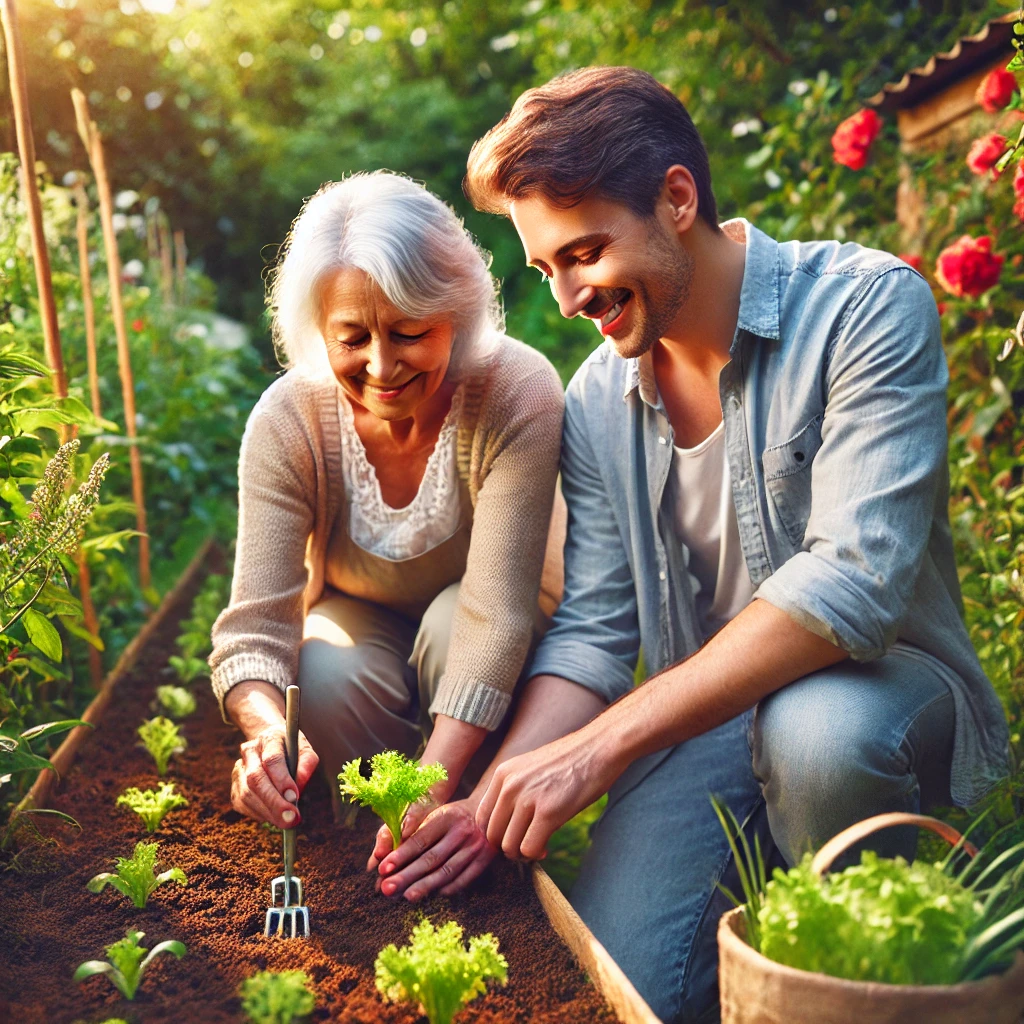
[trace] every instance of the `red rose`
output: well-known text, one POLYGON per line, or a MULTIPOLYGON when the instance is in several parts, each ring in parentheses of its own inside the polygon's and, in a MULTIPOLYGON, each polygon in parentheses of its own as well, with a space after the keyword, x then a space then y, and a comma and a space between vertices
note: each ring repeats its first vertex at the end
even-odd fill
POLYGON ((906 263, 919 272, 922 271, 923 265, 923 258, 918 254, 900 254, 899 258, 906 263))
POLYGON ((1005 137, 997 133, 992 133, 974 140, 966 159, 967 165, 974 174, 983 175, 990 172, 993 181, 1000 175, 994 166, 1007 147, 1007 141, 1005 137))
POLYGON ((957 242, 943 250, 938 256, 936 268, 936 280, 947 292, 958 297, 967 296, 978 297, 997 284, 1005 257, 992 253, 992 238, 986 235, 976 239, 964 234, 957 242))
POLYGON ((853 170, 860 170, 865 166, 871 145, 881 129, 882 123, 881 118, 872 110, 862 109, 839 124, 831 139, 835 161, 853 170))
POLYGON ((1014 75, 1003 68, 998 68, 990 72, 980 83, 975 95, 976 102, 987 112, 994 113, 1006 107, 1017 88, 1017 82, 1014 75))
POLYGON ((131 326, 133 331, 140 332, 144 329, 145 325, 144 321, 140 318, 133 320, 131 326))
POLYGON ((1017 199, 1024 200, 1024 164, 1018 163, 1013 182, 1013 190, 1017 199))
POLYGON ((937 302, 937 309, 940 316, 944 315, 948 305, 944 302, 937 302))

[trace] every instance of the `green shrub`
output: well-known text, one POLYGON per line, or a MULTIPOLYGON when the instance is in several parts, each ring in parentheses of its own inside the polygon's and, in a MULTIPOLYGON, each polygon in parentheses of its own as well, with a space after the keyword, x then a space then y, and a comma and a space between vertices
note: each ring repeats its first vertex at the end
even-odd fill
POLYGON ((316 1000, 315 995, 309 988, 309 977, 301 969, 279 972, 264 971, 242 981, 239 991, 242 1001, 242 1010, 253 1024, 289 1024, 313 1012, 316 1000))

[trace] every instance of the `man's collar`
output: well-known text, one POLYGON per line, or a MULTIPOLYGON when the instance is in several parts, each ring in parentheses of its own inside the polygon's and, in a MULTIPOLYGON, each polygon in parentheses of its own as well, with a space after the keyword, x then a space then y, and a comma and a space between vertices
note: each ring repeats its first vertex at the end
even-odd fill
MULTIPOLYGON (((778 340, 780 336, 779 295, 779 247, 777 242, 743 218, 736 218, 722 223, 720 227, 734 240, 745 241, 745 258, 737 325, 736 340, 741 330, 759 337, 778 340)), ((626 399, 633 390, 638 389, 643 401, 654 408, 659 402, 651 352, 646 352, 643 356, 627 360, 626 387, 622 398, 626 399)))

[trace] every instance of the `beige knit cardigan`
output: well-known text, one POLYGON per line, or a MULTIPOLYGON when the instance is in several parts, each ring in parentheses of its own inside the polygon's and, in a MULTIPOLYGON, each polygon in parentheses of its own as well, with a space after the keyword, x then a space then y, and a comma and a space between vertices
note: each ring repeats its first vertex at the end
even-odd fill
MULTIPOLYGON (((491 730, 500 725, 531 643, 558 468, 564 399, 558 374, 542 354, 506 336, 487 359, 463 379, 464 397, 456 444, 458 473, 467 486, 473 506, 470 547, 453 622, 447 666, 430 710, 491 730)), ((242 442, 239 466, 239 520, 231 601, 213 627, 212 687, 222 709, 227 690, 241 681, 263 680, 282 688, 295 681, 305 615, 323 593, 327 546, 334 522, 344 511, 337 381, 292 369, 267 388, 249 418, 242 442)))

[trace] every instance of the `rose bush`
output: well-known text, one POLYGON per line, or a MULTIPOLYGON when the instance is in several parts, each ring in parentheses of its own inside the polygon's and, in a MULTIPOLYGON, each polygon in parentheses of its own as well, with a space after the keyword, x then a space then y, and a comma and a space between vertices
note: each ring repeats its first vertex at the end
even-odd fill
POLYGON ((999 171, 995 166, 1007 148, 1007 140, 1004 136, 997 133, 990 133, 974 141, 967 155, 966 162, 971 171, 977 175, 991 174, 992 181, 999 177, 999 171))

